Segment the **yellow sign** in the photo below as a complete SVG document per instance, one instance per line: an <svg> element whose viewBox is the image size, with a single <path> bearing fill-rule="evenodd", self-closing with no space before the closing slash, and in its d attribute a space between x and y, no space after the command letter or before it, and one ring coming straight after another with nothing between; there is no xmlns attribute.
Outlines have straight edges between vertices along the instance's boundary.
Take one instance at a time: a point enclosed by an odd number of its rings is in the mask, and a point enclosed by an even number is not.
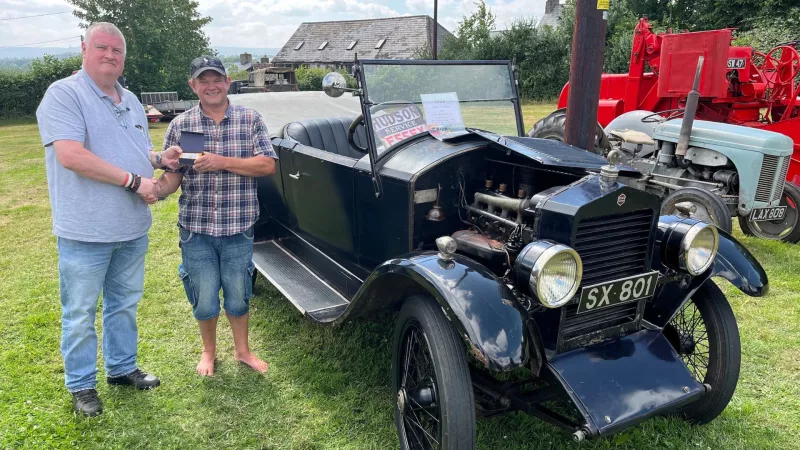
<svg viewBox="0 0 800 450"><path fill-rule="evenodd" d="M610 0L598 0L597 5L597 9L600 10L609 10L609 8Z"/></svg>

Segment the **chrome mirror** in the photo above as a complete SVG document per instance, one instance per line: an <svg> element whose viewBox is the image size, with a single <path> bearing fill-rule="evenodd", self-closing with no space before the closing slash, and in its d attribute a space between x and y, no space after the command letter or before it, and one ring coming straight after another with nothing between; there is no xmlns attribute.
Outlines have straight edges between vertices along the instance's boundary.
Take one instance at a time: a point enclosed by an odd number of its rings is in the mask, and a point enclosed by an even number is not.
<svg viewBox="0 0 800 450"><path fill-rule="evenodd" d="M336 98L344 94L344 92L352 90L347 88L347 83L345 77L341 74L337 72L330 72L323 78L322 83L323 90L329 97Z"/></svg>

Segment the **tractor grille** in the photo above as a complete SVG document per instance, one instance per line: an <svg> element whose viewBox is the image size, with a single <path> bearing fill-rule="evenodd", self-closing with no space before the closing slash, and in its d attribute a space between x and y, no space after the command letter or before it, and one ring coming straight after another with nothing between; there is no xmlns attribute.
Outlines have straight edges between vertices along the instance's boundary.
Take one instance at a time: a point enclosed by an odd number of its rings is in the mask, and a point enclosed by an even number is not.
<svg viewBox="0 0 800 450"><path fill-rule="evenodd" d="M647 269L648 247L652 228L653 210L647 209L627 213L604 216L588 219L579 223L574 243L574 248L580 256L583 263L583 275L581 287L600 283L643 273ZM571 347L569 341L598 331L628 326L637 322L639 302L631 302L577 315L577 303L567 305L561 330L562 339L566 347Z"/></svg>
<svg viewBox="0 0 800 450"><path fill-rule="evenodd" d="M760 174L755 195L755 201L768 203L774 197L772 188L774 184L776 175L779 171L783 172L783 167L781 167L781 158L776 156L768 155L764 155ZM788 157L783 165L788 169ZM786 178L784 172L782 179ZM782 193L782 182L780 191ZM780 196L779 192L777 195Z"/></svg>
<svg viewBox="0 0 800 450"><path fill-rule="evenodd" d="M781 199L786 178L787 173L789 168L791 157L784 157L783 160L783 164L776 186L775 190L773 193L772 200L773 202L778 201Z"/></svg>

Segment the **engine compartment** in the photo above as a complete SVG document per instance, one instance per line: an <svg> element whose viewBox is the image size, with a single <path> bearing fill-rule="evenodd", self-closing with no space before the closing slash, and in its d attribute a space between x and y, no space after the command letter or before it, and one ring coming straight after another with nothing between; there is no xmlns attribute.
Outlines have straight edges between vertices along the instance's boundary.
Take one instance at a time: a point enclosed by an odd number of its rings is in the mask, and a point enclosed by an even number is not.
<svg viewBox="0 0 800 450"><path fill-rule="evenodd" d="M456 240L459 253L480 261L500 277L506 276L520 250L535 238L535 206L550 194L586 175L582 170L543 167L522 156L499 152L489 144L446 160L420 175L414 185L415 199L418 193L432 189L438 192L438 203L414 203L413 224L415 249L435 249L435 239L446 234Z"/></svg>

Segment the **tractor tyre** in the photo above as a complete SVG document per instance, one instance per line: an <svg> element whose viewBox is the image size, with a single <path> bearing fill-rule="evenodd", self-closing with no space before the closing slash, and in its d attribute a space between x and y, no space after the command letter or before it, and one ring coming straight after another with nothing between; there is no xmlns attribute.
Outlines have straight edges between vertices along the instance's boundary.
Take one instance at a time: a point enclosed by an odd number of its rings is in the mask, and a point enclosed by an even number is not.
<svg viewBox="0 0 800 450"><path fill-rule="evenodd" d="M565 140L566 118L567 112L566 108L562 108L555 111L546 117L538 121L528 133L529 137L554 140L564 142ZM611 148L610 143L604 131L602 126L598 123L596 128L595 145L592 152L604 157Z"/></svg>

